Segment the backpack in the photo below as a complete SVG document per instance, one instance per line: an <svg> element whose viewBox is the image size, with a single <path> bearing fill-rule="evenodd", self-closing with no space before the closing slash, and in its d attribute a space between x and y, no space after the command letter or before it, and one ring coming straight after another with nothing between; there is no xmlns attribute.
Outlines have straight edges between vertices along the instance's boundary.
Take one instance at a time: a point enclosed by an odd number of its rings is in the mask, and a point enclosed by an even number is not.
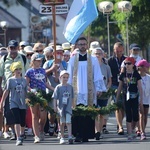
<svg viewBox="0 0 150 150"><path fill-rule="evenodd" d="M24 64L24 68L26 64L27 59L26 61L26 56L21 54ZM4 56L4 62L5 62L8 54L7 54L5 55Z"/></svg>

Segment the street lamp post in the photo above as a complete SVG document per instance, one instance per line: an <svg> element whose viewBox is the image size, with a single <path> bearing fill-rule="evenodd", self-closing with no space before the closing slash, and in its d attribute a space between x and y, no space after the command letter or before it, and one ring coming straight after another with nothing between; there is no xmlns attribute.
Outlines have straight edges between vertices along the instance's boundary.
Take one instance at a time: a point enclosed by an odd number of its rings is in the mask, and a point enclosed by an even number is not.
<svg viewBox="0 0 150 150"><path fill-rule="evenodd" d="M3 34L0 34L4 36L4 44L5 48L7 45L6 41L7 43L6 36L6 31L8 27L8 25L9 25L7 21L1 21L0 24L1 27L4 32Z"/></svg>
<svg viewBox="0 0 150 150"><path fill-rule="evenodd" d="M118 2L118 9L119 11L124 13L128 13L132 10L132 6L131 2L127 1L120 1L122 2ZM126 22L126 48L128 56L129 54L129 33L128 30L129 32L128 27L128 17L127 15Z"/></svg>
<svg viewBox="0 0 150 150"><path fill-rule="evenodd" d="M98 4L98 8L100 12L101 12L105 15L107 15L107 26L108 42L108 55L110 58L110 34L109 27L109 23L113 23L109 21L109 15L112 13L113 9L113 3L109 1L102 1L104 2L101 2ZM131 2L127 1L122 1L117 3L118 9L120 12L127 13L131 11L132 9L132 7ZM126 48L128 54L129 47L129 43L128 28L128 16L126 19ZM116 24L116 21L115 22Z"/></svg>
<svg viewBox="0 0 150 150"><path fill-rule="evenodd" d="M108 1L102 1L104 2L100 2L98 5L98 8L100 12L101 12L105 15L107 16L107 27L108 41L108 55L110 58L110 38L109 23L109 16L112 12L113 8L113 3Z"/></svg>

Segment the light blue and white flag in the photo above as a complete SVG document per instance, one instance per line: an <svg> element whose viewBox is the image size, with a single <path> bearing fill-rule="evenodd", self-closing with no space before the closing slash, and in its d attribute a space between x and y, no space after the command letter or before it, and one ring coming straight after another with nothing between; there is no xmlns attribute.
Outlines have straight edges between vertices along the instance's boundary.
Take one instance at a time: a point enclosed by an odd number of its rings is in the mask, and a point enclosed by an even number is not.
<svg viewBox="0 0 150 150"><path fill-rule="evenodd" d="M76 43L75 42L77 39L90 24L95 20L98 15L97 9L96 7L95 0L74 0L72 4L66 20L63 33L68 42L72 43Z"/></svg>

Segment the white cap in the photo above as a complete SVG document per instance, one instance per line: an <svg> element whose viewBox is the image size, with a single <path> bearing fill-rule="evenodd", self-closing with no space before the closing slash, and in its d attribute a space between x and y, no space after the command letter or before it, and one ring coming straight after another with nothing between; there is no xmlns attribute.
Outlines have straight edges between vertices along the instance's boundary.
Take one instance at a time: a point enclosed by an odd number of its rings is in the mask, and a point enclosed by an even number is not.
<svg viewBox="0 0 150 150"><path fill-rule="evenodd" d="M18 44L21 46L27 46L29 44L25 41L22 41Z"/></svg>
<svg viewBox="0 0 150 150"><path fill-rule="evenodd" d="M63 50L67 50L71 49L70 43L66 42L67 43L63 43L62 46Z"/></svg>
<svg viewBox="0 0 150 150"><path fill-rule="evenodd" d="M26 46L24 49L25 52L28 53L34 53L34 52L31 46Z"/></svg>
<svg viewBox="0 0 150 150"><path fill-rule="evenodd" d="M68 72L65 70L64 70L60 72L60 77L65 74L68 74L69 76L69 72Z"/></svg>
<svg viewBox="0 0 150 150"><path fill-rule="evenodd" d="M65 50L63 54L64 55L69 55L70 57L70 51L69 50Z"/></svg>
<svg viewBox="0 0 150 150"><path fill-rule="evenodd" d="M53 52L53 48L51 46L47 46L49 47L44 48L43 52L44 50L44 54L46 54L48 52Z"/></svg>
<svg viewBox="0 0 150 150"><path fill-rule="evenodd" d="M100 45L98 41L94 41L90 43L90 48L88 49L92 50L98 47L100 47Z"/></svg>

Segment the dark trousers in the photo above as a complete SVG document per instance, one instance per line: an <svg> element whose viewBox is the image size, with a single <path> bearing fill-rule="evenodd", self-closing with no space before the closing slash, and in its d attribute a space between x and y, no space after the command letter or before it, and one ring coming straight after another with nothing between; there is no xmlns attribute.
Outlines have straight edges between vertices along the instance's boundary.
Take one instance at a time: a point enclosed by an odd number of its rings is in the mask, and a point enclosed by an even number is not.
<svg viewBox="0 0 150 150"><path fill-rule="evenodd" d="M91 117L87 116L86 117L80 116L74 116L76 117L72 117L72 133L75 137L79 137L86 140L87 139L93 139L95 136L95 119L94 121Z"/></svg>

